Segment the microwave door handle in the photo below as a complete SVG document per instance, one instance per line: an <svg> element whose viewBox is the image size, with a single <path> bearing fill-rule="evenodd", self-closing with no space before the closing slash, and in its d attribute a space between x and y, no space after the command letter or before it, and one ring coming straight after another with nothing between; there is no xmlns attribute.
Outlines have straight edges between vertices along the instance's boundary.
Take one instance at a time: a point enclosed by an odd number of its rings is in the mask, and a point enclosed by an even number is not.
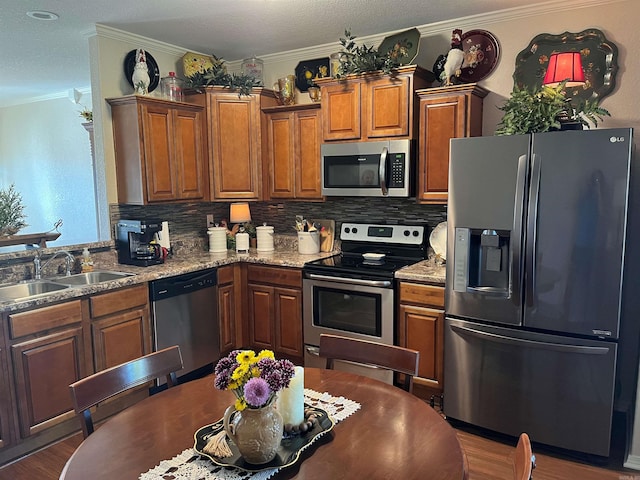
<svg viewBox="0 0 640 480"><path fill-rule="evenodd" d="M388 154L388 148L384 146L380 157L379 168L379 180L382 193L383 197L388 195L388 191L386 179L387 162Z"/></svg>

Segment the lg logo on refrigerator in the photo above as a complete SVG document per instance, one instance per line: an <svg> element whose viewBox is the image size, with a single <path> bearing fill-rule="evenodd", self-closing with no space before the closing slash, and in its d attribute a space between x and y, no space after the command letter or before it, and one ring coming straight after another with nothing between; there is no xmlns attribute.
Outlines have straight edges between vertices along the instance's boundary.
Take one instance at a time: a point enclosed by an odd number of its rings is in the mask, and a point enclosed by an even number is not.
<svg viewBox="0 0 640 480"><path fill-rule="evenodd" d="M615 143L624 142L625 140L625 138L623 137L617 137L613 136L609 138L611 143Z"/></svg>

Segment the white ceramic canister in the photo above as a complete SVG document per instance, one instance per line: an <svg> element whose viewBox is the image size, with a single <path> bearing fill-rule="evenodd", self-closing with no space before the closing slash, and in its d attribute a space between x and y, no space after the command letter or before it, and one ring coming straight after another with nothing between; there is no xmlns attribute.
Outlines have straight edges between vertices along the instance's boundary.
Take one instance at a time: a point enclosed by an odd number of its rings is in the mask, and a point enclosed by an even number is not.
<svg viewBox="0 0 640 480"><path fill-rule="evenodd" d="M298 250L300 254L314 254L319 253L320 249L320 239L318 231L313 231L311 232L298 232Z"/></svg>
<svg viewBox="0 0 640 480"><path fill-rule="evenodd" d="M274 228L275 227L271 226L264 225L256 227L257 247L257 252L270 252L274 251Z"/></svg>
<svg viewBox="0 0 640 480"><path fill-rule="evenodd" d="M211 227L207 230L209 238L209 253L221 253L227 251L227 229L224 227Z"/></svg>

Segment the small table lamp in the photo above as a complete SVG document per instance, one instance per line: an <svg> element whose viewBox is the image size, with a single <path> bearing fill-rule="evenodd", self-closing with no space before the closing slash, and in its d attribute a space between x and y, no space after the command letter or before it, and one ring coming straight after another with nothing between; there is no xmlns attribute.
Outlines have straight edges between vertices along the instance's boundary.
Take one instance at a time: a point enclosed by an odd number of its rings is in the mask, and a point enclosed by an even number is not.
<svg viewBox="0 0 640 480"><path fill-rule="evenodd" d="M567 80L566 86L571 87L580 86L585 84L585 78L582 66L581 55L579 52L562 52L551 54L547 70L542 83L548 86L555 87L563 81Z"/></svg>
<svg viewBox="0 0 640 480"><path fill-rule="evenodd" d="M237 203L231 203L230 208L230 222L233 224L240 224L251 221L251 215L248 202L239 202ZM244 227L242 225L235 237L236 239L236 253L247 253L249 250L249 234L244 231Z"/></svg>

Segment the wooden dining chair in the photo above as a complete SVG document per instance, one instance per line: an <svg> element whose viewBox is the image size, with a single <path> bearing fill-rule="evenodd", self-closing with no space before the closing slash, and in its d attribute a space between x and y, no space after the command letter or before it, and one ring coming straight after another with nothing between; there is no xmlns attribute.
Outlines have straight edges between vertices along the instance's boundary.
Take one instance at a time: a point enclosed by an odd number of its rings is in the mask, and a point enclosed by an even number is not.
<svg viewBox="0 0 640 480"><path fill-rule="evenodd" d="M94 430L93 420L91 414L91 407L118 394L166 375L167 386L172 388L176 383L176 372L183 368L183 362L179 346L173 346L101 371L75 382L69 386L73 404L76 413L80 419L84 438L88 437Z"/></svg>
<svg viewBox="0 0 640 480"><path fill-rule="evenodd" d="M532 471L535 467L535 455L533 455L531 444L527 433L522 433L520 436L516 447L514 465L514 480L530 480L532 477Z"/></svg>
<svg viewBox="0 0 640 480"><path fill-rule="evenodd" d="M384 344L329 334L320 334L319 355L326 358L326 369L333 369L335 360L340 360L375 366L404 374L404 382L401 387L408 392L412 392L413 386L413 377L418 374L419 351L397 346Z"/></svg>

